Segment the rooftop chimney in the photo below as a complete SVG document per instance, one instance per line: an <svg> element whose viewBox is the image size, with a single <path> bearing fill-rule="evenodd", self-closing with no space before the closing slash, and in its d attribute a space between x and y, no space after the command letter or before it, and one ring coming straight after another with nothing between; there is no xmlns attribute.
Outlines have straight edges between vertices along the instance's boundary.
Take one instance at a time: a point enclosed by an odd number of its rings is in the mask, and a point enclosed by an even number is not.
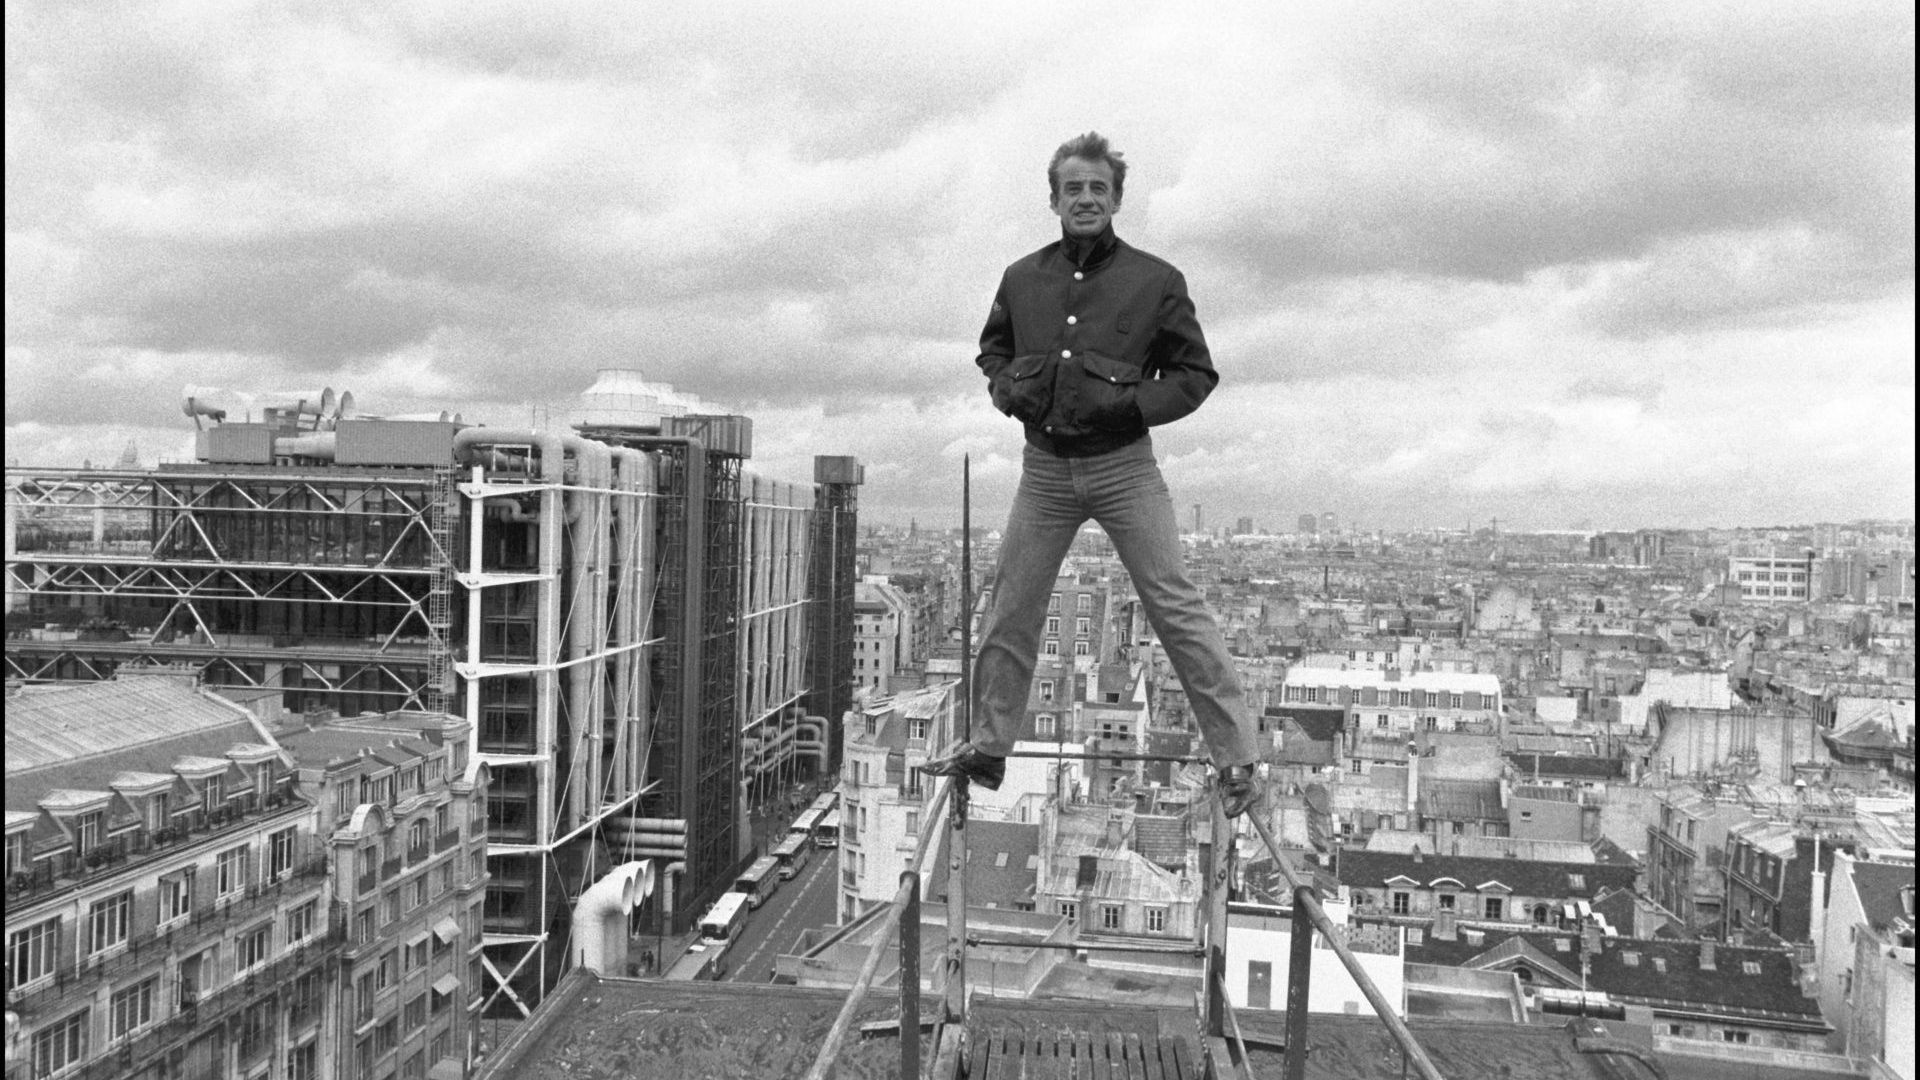
<svg viewBox="0 0 1920 1080"><path fill-rule="evenodd" d="M1704 971L1716 971L1716 942L1709 940L1701 940L1699 951L1699 968Z"/></svg>
<svg viewBox="0 0 1920 1080"><path fill-rule="evenodd" d="M1411 819L1417 812L1418 780L1419 774L1419 752L1416 743L1410 740L1407 745L1406 811ZM1410 827L1417 828L1417 822L1410 821Z"/></svg>

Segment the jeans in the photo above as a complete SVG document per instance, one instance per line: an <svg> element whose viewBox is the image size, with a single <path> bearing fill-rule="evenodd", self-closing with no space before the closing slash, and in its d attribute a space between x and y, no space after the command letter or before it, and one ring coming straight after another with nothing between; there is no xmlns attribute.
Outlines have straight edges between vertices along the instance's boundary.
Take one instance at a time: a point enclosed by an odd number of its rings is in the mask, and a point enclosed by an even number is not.
<svg viewBox="0 0 1920 1080"><path fill-rule="evenodd" d="M1183 686L1215 766L1248 765L1258 756L1239 680L1218 625L1185 571L1174 508L1148 437L1116 450L1084 458L1061 458L1028 444L1024 450L1023 471L1003 539L998 576L973 671L975 706L970 742L985 753L1003 757L1011 748L1025 714L1049 600L1062 563L1081 526L1090 518L1104 529L1130 576L1148 619Z"/></svg>

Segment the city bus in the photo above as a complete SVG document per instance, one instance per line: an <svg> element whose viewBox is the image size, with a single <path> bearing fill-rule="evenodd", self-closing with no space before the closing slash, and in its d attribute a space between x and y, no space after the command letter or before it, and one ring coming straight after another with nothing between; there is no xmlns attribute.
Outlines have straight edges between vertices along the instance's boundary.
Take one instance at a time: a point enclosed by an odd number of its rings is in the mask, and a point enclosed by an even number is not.
<svg viewBox="0 0 1920 1080"><path fill-rule="evenodd" d="M811 843L814 830L825 812L809 808L799 814L789 827L788 832L789 838L799 837Z"/></svg>
<svg viewBox="0 0 1920 1080"><path fill-rule="evenodd" d="M810 810L817 811L823 816L838 809L840 802L840 794L837 788L835 790L824 792L817 797L810 806Z"/></svg>
<svg viewBox="0 0 1920 1080"><path fill-rule="evenodd" d="M747 896L749 908L758 908L775 892L781 879L779 860L772 854L757 860L735 880L734 891Z"/></svg>
<svg viewBox="0 0 1920 1080"><path fill-rule="evenodd" d="M779 877L784 880L793 878L807 865L811 840L809 825L809 833L803 834L790 832L772 851L771 857L777 860Z"/></svg>
<svg viewBox="0 0 1920 1080"><path fill-rule="evenodd" d="M824 849L836 848L839 843L841 824L841 811L834 809L818 822L813 828L813 841L816 847Z"/></svg>
<svg viewBox="0 0 1920 1080"><path fill-rule="evenodd" d="M729 891L721 896L701 918L698 925L699 935L686 952L668 971L666 977L670 980L690 981L723 979L727 973L723 957L744 926L749 908L747 896Z"/></svg>

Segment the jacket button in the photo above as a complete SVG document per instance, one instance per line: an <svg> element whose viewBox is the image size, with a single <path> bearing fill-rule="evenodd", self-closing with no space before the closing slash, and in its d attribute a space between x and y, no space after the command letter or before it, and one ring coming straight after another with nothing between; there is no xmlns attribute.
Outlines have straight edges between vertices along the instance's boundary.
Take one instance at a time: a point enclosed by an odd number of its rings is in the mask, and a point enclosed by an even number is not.
<svg viewBox="0 0 1920 1080"><path fill-rule="evenodd" d="M1077 324L1077 316L1069 315L1066 320L1068 325L1073 325Z"/></svg>
<svg viewBox="0 0 1920 1080"><path fill-rule="evenodd" d="M1084 279L1084 273L1082 272L1076 271L1073 276L1074 280L1078 281Z"/></svg>
<svg viewBox="0 0 1920 1080"><path fill-rule="evenodd" d="M1044 431L1049 434L1053 431L1053 427L1050 425L1044 427Z"/></svg>
<svg viewBox="0 0 1920 1080"><path fill-rule="evenodd" d="M1061 355L1063 359L1067 359L1071 358L1072 354L1071 350L1062 350Z"/></svg>

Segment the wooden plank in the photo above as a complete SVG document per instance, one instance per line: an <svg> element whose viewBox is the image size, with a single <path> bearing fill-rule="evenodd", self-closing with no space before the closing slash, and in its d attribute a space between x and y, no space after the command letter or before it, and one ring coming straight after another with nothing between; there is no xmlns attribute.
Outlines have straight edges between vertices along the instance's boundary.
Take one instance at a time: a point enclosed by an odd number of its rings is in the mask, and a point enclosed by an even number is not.
<svg viewBox="0 0 1920 1080"><path fill-rule="evenodd" d="M1153 1074L1146 1069L1146 1047L1140 1046L1140 1032L1127 1032L1127 1075L1130 1080L1150 1080Z"/></svg>
<svg viewBox="0 0 1920 1080"><path fill-rule="evenodd" d="M1162 1039L1163 1052L1168 1055L1169 1069L1169 1076L1181 1080L1200 1080L1198 1071L1192 1068L1187 1060L1186 1045L1184 1041L1174 1036Z"/></svg>

